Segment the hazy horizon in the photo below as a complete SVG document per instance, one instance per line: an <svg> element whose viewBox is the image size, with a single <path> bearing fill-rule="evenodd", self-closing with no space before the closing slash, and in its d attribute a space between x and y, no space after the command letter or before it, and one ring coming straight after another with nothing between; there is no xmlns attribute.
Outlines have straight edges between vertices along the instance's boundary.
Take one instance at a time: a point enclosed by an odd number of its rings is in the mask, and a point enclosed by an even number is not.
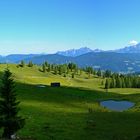
<svg viewBox="0 0 140 140"><path fill-rule="evenodd" d="M17 54L25 54L54 53L60 51L71 49L77 49L83 47L88 47L92 49L112 50L122 48L130 44L136 43L140 41L139 27L140 23L139 16L139 6L140 2L137 0L116 0L118 1L110 0L73 0L69 1L63 0L28 0L20 1L16 0L10 1L10 0L0 2L0 55Z"/></svg>

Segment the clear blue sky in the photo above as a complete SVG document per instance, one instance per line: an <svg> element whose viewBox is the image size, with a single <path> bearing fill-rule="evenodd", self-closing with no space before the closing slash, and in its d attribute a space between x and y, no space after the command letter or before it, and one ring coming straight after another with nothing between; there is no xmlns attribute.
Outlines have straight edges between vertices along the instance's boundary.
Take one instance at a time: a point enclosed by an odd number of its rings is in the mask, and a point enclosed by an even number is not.
<svg viewBox="0 0 140 140"><path fill-rule="evenodd" d="M93 49L97 48L107 50L119 48L126 46L132 40L140 41L140 0L1 0L0 3L0 54L19 53L52 53L58 50L64 50L72 48L78 48L87 46Z"/></svg>

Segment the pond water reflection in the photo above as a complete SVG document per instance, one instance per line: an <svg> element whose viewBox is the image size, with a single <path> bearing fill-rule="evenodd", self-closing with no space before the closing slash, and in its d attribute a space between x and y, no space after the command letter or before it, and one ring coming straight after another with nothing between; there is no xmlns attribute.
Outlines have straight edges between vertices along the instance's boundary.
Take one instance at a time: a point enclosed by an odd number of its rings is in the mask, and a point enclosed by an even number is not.
<svg viewBox="0 0 140 140"><path fill-rule="evenodd" d="M119 101L111 100L107 100L105 101L101 101L100 104L102 106L109 109L110 110L119 111L123 111L128 109L134 106L134 103L129 101Z"/></svg>

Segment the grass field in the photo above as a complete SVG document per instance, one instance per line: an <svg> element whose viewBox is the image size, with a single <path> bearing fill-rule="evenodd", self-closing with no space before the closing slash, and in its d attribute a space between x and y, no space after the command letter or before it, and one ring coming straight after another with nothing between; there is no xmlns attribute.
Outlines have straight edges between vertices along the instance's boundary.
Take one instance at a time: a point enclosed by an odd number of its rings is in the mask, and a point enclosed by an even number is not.
<svg viewBox="0 0 140 140"><path fill-rule="evenodd" d="M110 89L107 93L103 88L101 84L103 79L94 76L89 79L87 78L88 76L84 73L80 76L76 76L73 80L70 76L64 77L58 75L54 75L50 73L43 73L39 71L39 67L35 66L32 68L27 67L23 68L18 68L13 64L9 64L8 67L13 72L17 87L18 100L20 100L21 113L26 119L26 124L24 128L18 132L18 135L25 137L31 137L36 140L135 140L136 137L140 136L140 89ZM122 112L117 112L108 110L100 106L99 102L102 100L108 100L106 99L125 100L129 100L135 103L134 107L126 111ZM56 88L50 87L50 82L60 82L62 86L60 88ZM2 73L7 66L6 64L0 64L0 72ZM38 87L39 83L47 86L43 88Z"/></svg>

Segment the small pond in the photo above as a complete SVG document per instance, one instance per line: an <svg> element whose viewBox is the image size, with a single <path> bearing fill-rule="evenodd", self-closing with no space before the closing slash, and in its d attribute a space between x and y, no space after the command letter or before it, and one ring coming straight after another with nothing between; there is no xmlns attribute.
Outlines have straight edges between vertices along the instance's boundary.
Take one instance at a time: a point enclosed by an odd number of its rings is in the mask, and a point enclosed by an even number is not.
<svg viewBox="0 0 140 140"><path fill-rule="evenodd" d="M134 103L129 101L119 101L111 100L107 100L105 101L101 101L100 104L102 106L109 109L109 110L118 111L123 111L128 109L134 106Z"/></svg>

